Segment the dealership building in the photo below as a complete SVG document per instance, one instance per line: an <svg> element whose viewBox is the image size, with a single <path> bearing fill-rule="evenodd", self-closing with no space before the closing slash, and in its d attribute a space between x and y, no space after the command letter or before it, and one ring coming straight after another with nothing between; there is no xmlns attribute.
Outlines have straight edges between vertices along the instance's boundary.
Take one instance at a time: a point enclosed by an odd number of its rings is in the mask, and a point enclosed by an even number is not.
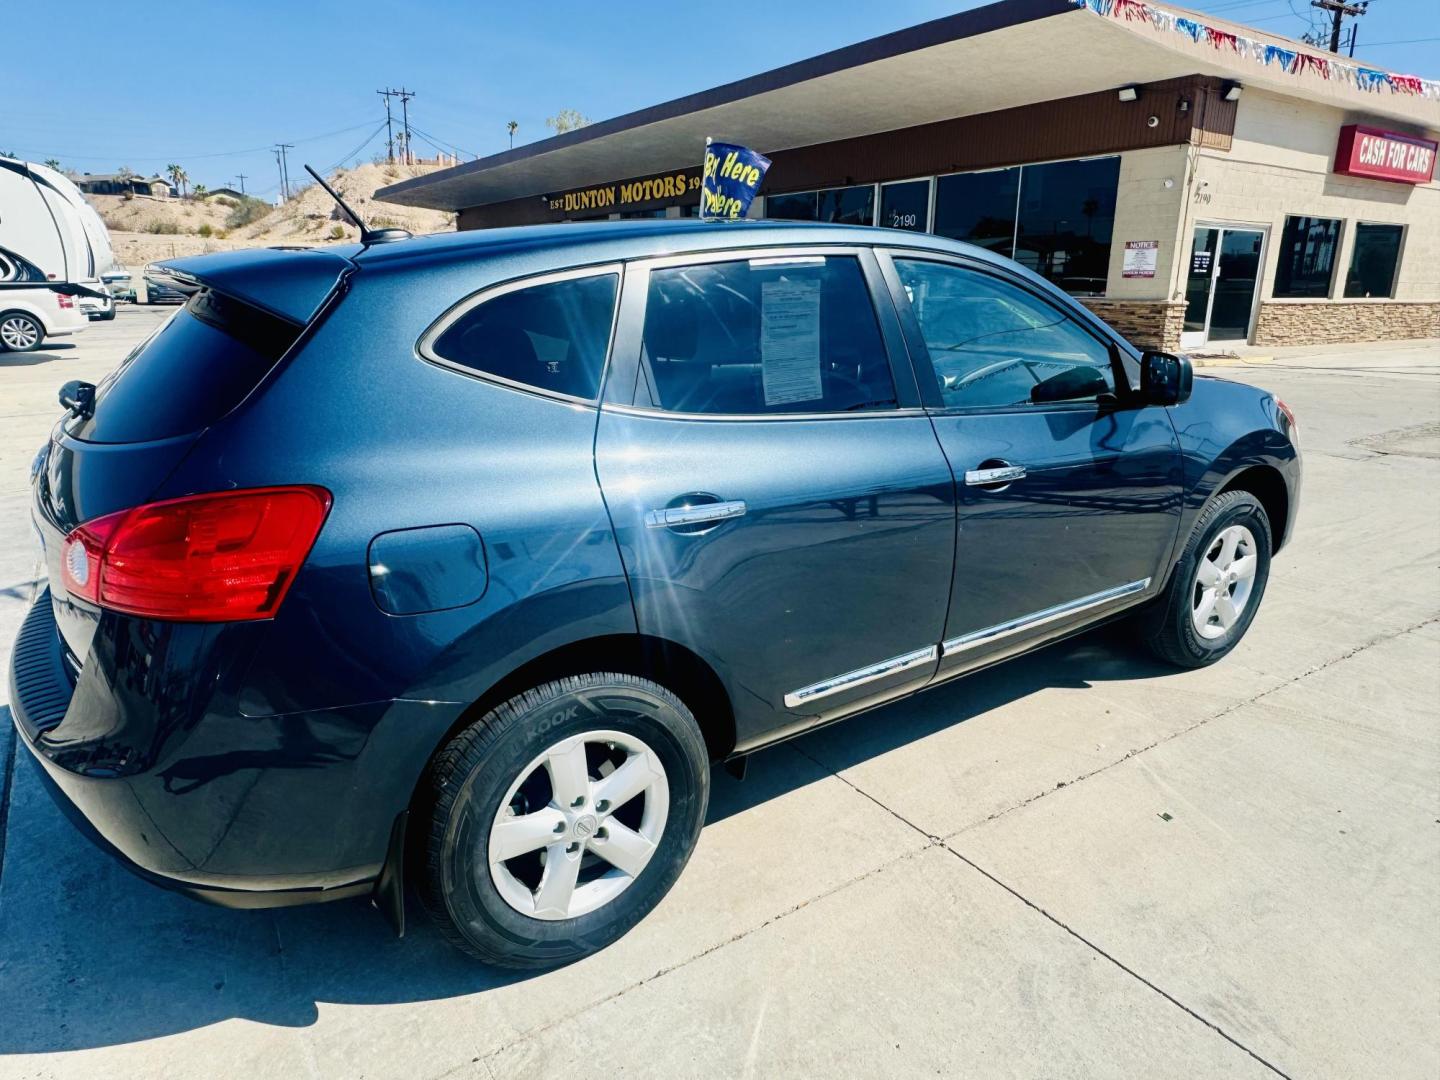
<svg viewBox="0 0 1440 1080"><path fill-rule="evenodd" d="M872 224L957 238L1012 257L1076 296L1140 345L1173 349L1251 343L1264 346L1440 337L1440 185L1434 180L1440 84L1363 65L1253 28L1141 0L1003 0L379 190L376 199L458 212L459 228L696 214L704 138L748 145L773 159L751 216Z"/></svg>

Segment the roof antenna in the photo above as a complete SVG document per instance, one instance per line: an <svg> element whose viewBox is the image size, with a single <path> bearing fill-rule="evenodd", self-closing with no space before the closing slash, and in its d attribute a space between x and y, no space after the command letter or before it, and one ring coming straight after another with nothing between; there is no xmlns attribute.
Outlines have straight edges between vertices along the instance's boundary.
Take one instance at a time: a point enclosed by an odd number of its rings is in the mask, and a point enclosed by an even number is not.
<svg viewBox="0 0 1440 1080"><path fill-rule="evenodd" d="M355 211L350 207L321 175L309 165L305 163L304 167L311 175L353 221L360 231L361 244L383 243L412 238L412 234L407 230L398 228L374 229L369 228Z"/></svg>

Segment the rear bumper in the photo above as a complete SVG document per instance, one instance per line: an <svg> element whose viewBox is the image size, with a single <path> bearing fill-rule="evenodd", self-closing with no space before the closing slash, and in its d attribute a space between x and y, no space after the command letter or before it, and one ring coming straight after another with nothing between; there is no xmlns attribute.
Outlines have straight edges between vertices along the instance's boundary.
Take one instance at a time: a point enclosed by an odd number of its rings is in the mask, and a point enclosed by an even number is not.
<svg viewBox="0 0 1440 1080"><path fill-rule="evenodd" d="M63 655L48 589L30 609L17 639L10 670L13 722L59 807L99 846L144 879L206 901L236 908L286 906L369 894L381 874L395 817L404 811L430 751L451 720L425 703L402 701L267 717L247 717L225 704L224 678L206 652L226 629L128 620L100 629L79 676L72 675Z"/></svg>

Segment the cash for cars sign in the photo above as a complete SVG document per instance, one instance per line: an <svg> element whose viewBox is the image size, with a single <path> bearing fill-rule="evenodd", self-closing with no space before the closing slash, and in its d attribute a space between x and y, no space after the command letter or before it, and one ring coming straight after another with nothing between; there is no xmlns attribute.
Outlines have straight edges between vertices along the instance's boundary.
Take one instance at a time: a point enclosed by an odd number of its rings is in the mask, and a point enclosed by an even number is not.
<svg viewBox="0 0 1440 1080"><path fill-rule="evenodd" d="M1335 172L1345 175L1412 184L1425 184L1434 177L1437 147L1435 141L1392 131L1353 124L1342 127L1336 151Z"/></svg>
<svg viewBox="0 0 1440 1080"><path fill-rule="evenodd" d="M700 214L701 219L739 219L745 216L771 163L769 159L743 146L713 142L707 139L702 175Z"/></svg>

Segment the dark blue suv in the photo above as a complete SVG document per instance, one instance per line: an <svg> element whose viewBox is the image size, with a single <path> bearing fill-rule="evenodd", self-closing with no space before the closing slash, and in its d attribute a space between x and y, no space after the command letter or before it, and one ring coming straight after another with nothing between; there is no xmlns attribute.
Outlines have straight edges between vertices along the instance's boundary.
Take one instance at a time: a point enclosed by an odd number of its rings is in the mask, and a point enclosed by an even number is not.
<svg viewBox="0 0 1440 1080"><path fill-rule="evenodd" d="M670 889L696 844L706 812L711 766L1123 615L1153 652L1182 667L1210 664L1234 647L1257 612L1271 560L1294 520L1300 473L1292 415L1268 392L1193 376L1184 358L1137 351L1073 300L1014 263L945 239L872 229L756 222L637 221L468 233L306 252L242 251L168 263L190 300L98 387L70 383L61 395L68 412L35 462L33 515L49 571L13 652L13 717L62 806L138 874L201 898L241 908L369 895L401 927L407 882L454 944L491 963L530 967L565 962L602 947L632 927Z"/></svg>

